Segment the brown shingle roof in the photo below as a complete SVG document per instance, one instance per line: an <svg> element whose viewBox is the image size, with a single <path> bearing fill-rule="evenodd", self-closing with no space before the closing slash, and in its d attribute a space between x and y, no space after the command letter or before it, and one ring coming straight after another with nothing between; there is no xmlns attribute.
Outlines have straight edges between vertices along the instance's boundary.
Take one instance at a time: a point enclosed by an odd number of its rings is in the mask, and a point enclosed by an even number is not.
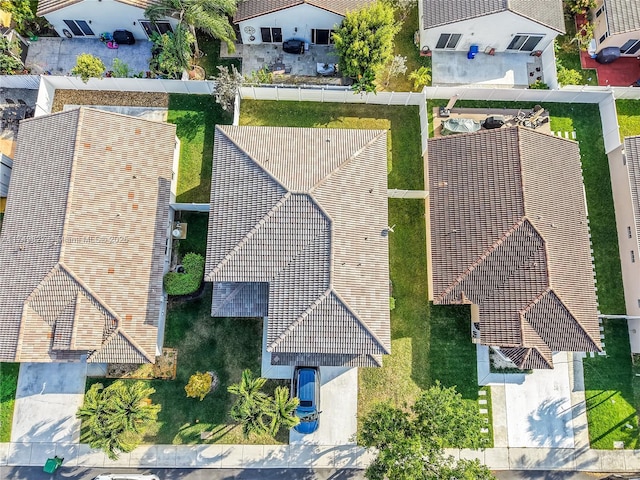
<svg viewBox="0 0 640 480"><path fill-rule="evenodd" d="M83 1L85 0L39 0L36 16L41 16ZM104 0L105 3L112 1L140 8L145 9L152 5L159 3L159 0Z"/></svg>
<svg viewBox="0 0 640 480"><path fill-rule="evenodd" d="M565 33L563 6L561 0L421 0L423 4L422 28L426 29L501 12L509 11L546 26L561 33Z"/></svg>
<svg viewBox="0 0 640 480"><path fill-rule="evenodd" d="M157 324L162 302L163 260L168 227L170 187L175 139L175 126L85 108L22 121L0 242L0 350L0 359L7 361L44 361L75 360L88 353L90 361L128 362L133 359L140 362L154 361L157 338Z"/></svg>
<svg viewBox="0 0 640 480"><path fill-rule="evenodd" d="M236 23L256 17L302 4L308 4L328 11L343 16L349 11L356 10L372 2L374 0L243 0L238 4L238 8L233 20Z"/></svg>
<svg viewBox="0 0 640 480"><path fill-rule="evenodd" d="M551 352L556 351L594 351L600 349L595 288L591 259L589 233L578 145L574 142L527 129L511 128L431 139L428 146L431 230L432 289L434 304L471 303L479 305L481 340L483 344L502 347L521 368L547 368L552 365Z"/></svg>
<svg viewBox="0 0 640 480"><path fill-rule="evenodd" d="M382 233L387 224L386 135L384 131L356 130L218 126L215 137L206 280L224 283L214 296L212 314L260 316L264 313L264 300L259 300L261 289L239 289L233 282L268 282L268 320L267 343L274 363L304 358L322 365L344 364L380 364L381 356L390 350L388 294L388 240Z"/></svg>

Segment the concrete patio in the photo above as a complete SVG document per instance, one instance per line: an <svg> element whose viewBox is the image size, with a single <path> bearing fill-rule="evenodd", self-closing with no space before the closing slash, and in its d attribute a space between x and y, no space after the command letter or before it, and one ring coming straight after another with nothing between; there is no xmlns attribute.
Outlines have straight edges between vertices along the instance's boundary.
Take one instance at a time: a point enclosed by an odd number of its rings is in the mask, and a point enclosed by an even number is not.
<svg viewBox="0 0 640 480"><path fill-rule="evenodd" d="M535 82L538 77L542 77L544 83L541 58L519 53L497 53L493 55L478 53L475 59L468 60L466 52L441 51L433 51L432 58L432 85L479 85L524 88Z"/></svg>
<svg viewBox="0 0 640 480"><path fill-rule="evenodd" d="M328 64L337 63L338 59L332 46L310 45L308 51L300 55L283 52L281 44L237 45L235 53L229 53L224 41L221 45L220 56L226 58L242 58L242 73L246 75L277 62L283 63L287 68L291 68L290 76L307 76L314 77L318 76L317 69L317 63ZM328 80L340 77L323 77Z"/></svg>
<svg viewBox="0 0 640 480"><path fill-rule="evenodd" d="M77 56L84 53L90 54L101 58L107 69L111 69L114 58L118 58L129 66L131 74L148 71L151 55L152 41L138 41L133 45L121 45L116 49L110 49L103 43L97 39L82 39L76 38L72 39L44 37L30 44L25 64L34 74L69 75L71 69L75 66Z"/></svg>

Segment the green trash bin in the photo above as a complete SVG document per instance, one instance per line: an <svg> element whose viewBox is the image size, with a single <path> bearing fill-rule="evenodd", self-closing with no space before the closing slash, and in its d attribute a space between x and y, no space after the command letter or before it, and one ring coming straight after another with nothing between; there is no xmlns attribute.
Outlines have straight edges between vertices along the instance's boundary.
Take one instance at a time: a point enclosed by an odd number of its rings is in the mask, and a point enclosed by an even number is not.
<svg viewBox="0 0 640 480"><path fill-rule="evenodd" d="M48 458L43 468L43 472L52 474L53 473L59 468L62 463L64 459L57 456L54 456L54 458Z"/></svg>

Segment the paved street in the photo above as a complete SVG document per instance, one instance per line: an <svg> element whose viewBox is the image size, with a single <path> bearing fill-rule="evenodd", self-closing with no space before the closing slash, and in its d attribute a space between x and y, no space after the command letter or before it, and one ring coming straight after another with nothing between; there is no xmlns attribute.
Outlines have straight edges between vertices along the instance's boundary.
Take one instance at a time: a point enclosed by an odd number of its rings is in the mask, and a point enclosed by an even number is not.
<svg viewBox="0 0 640 480"><path fill-rule="evenodd" d="M293 480L361 480L365 478L362 470L306 469L251 469L247 470L237 469L218 469L214 470L208 469L197 470L193 469L164 469L142 470L69 468L61 467L56 477L67 480L90 480L100 473L154 473L162 480L278 480L282 479ZM0 480L50 480L52 476L44 473L40 467L0 467Z"/></svg>

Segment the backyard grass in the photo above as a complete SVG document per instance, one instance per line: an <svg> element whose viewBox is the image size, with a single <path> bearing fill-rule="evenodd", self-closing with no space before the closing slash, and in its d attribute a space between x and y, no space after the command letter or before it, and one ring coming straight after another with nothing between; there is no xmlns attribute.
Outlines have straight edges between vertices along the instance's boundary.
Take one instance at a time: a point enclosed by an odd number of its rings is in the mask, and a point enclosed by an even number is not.
<svg viewBox="0 0 640 480"><path fill-rule="evenodd" d="M585 394L591 449L614 449L613 441L623 441L626 449L637 449L640 445L638 433L638 402L634 395L633 383L635 378L632 368L627 323L622 320L604 320L606 356L587 357L583 362L586 390Z"/></svg>
<svg viewBox="0 0 640 480"><path fill-rule="evenodd" d="M574 17L565 15L565 24L566 34L556 37L556 56L557 64L563 66L568 69L573 69L577 71L581 74L581 80L580 85L598 85L596 69L582 69L580 58L580 52L577 43L573 40L576 34L576 27Z"/></svg>
<svg viewBox="0 0 640 480"><path fill-rule="evenodd" d="M182 211L180 217L180 223L187 223L187 235L185 239L177 241L177 250L180 255L184 255L191 252L199 254L206 258L206 253L208 229L208 213L202 212L192 212Z"/></svg>
<svg viewBox="0 0 640 480"><path fill-rule="evenodd" d="M220 108L212 96L204 95L170 94L169 98L168 115L168 122L177 125L177 135L180 140L180 158L176 202L187 203L206 203L210 201L211 176L214 129L216 124L231 124L232 116Z"/></svg>
<svg viewBox="0 0 640 480"><path fill-rule="evenodd" d="M0 363L0 443L9 442L10 440L15 399L19 369L19 363Z"/></svg>
<svg viewBox="0 0 640 480"><path fill-rule="evenodd" d="M640 101L636 100L616 100L617 117L618 121L621 140L628 136L633 136L640 135Z"/></svg>
<svg viewBox="0 0 640 480"><path fill-rule="evenodd" d="M211 318L211 286L206 286L204 295L199 299L172 303L169 308L165 333L165 347L176 348L178 352L177 378L172 381L161 380L147 381L157 391L152 396L152 402L163 405L156 424L148 431L144 441L151 444L241 443L270 444L287 442L288 434L284 430L276 440L266 435L245 440L242 436L241 428L231 421L228 414L235 398L227 392L227 386L240 380L242 370L249 368L257 377L260 373L262 326L262 319ZM196 372L214 371L219 377L220 385L202 401L186 397L184 387L192 374ZM98 382L105 384L115 381L91 378L86 387ZM278 382L268 382L265 392L272 393ZM214 432L208 440L201 440L200 434L204 431Z"/></svg>
<svg viewBox="0 0 640 480"><path fill-rule="evenodd" d="M307 102L243 100L241 106L240 125L259 125L359 129L377 129L390 130L388 137L388 167L389 171L388 184L390 188L422 190L424 184L420 138L420 125L417 106L389 106Z"/></svg>
<svg viewBox="0 0 640 480"><path fill-rule="evenodd" d="M431 57L420 56L419 49L414 42L414 34L419 28L417 2L408 11L407 16L403 19L398 17L398 20L402 20L402 27L400 31L396 36L394 40L394 50L393 55L400 55L406 58L406 62L407 70L405 74L391 77L387 86L385 87L387 77L383 73L378 79L378 83L384 90L391 91L402 92L415 91L413 81L408 79L408 75L422 66L426 66L431 67Z"/></svg>
<svg viewBox="0 0 640 480"><path fill-rule="evenodd" d="M207 35L198 35L198 46L203 55L197 59L196 64L205 69L205 78L209 79L210 77L218 75L219 71L216 66L225 66L229 67L234 64L237 70L241 72L241 60L239 59L220 58L220 41Z"/></svg>

